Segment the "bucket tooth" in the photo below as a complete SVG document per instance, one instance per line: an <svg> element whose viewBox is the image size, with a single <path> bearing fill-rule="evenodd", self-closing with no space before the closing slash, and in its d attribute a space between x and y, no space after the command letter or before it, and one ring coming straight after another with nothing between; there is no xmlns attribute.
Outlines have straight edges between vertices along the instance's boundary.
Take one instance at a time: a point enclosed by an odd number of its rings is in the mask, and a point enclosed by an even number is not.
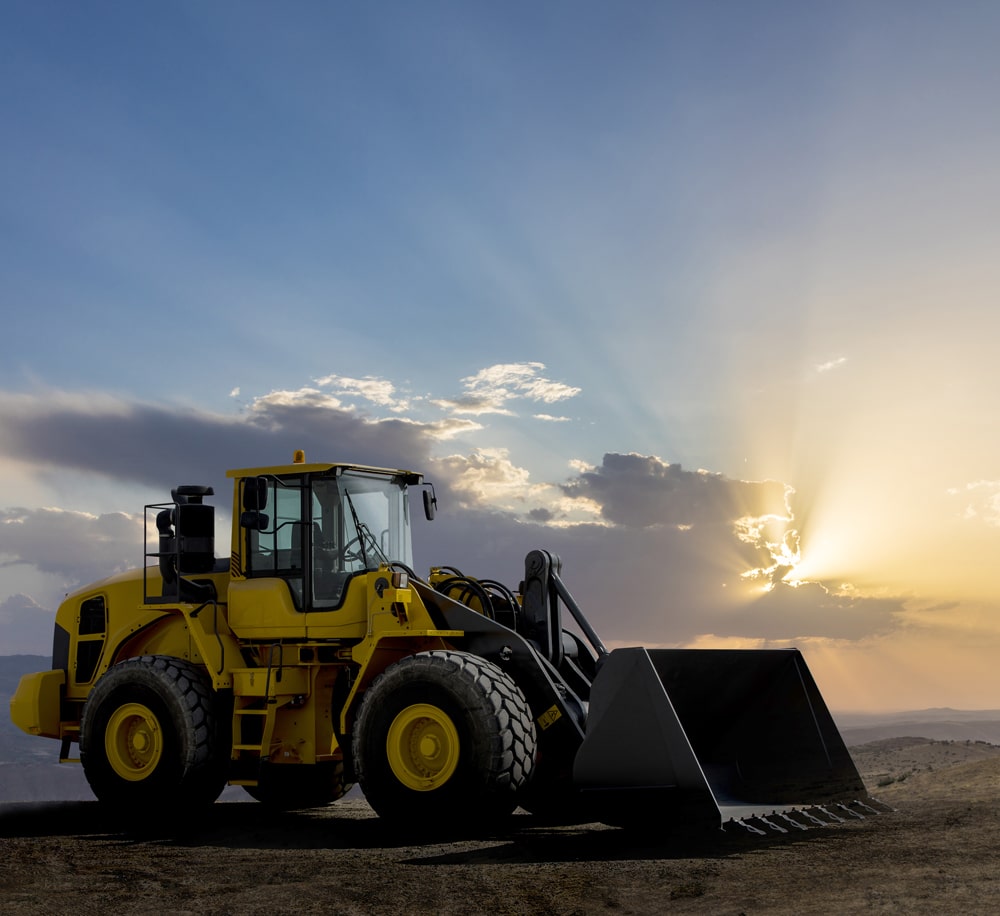
<svg viewBox="0 0 1000 916"><path fill-rule="evenodd" d="M780 812L775 815L780 819L794 828L801 831L808 831L810 828L796 819L791 815L794 813L784 812Z"/></svg>
<svg viewBox="0 0 1000 916"><path fill-rule="evenodd" d="M859 800L856 804L862 804L866 807L872 807L872 811L877 814L889 813L896 812L895 808L879 799L867 794L863 802Z"/></svg>
<svg viewBox="0 0 1000 916"><path fill-rule="evenodd" d="M826 816L832 821L838 823L843 823L845 819L830 811L826 806L816 806L815 810L820 812Z"/></svg>
<svg viewBox="0 0 1000 916"><path fill-rule="evenodd" d="M747 822L747 820L740 818L735 818L728 822L737 825L743 828L754 835L765 836L766 832Z"/></svg>
<svg viewBox="0 0 1000 916"><path fill-rule="evenodd" d="M866 820L865 815L853 810L845 803L838 803L836 807L841 811L845 812L848 817L860 820Z"/></svg>
<svg viewBox="0 0 1000 916"><path fill-rule="evenodd" d="M773 822L767 817L763 815L758 815L753 817L743 819L744 821L767 829L761 829L761 833L765 834L769 831L782 834L787 834L788 830Z"/></svg>
<svg viewBox="0 0 1000 916"><path fill-rule="evenodd" d="M865 802L859 799L855 799L850 804L859 808L862 810L874 815L878 815L880 812L875 808L869 805Z"/></svg>
<svg viewBox="0 0 1000 916"><path fill-rule="evenodd" d="M806 819L807 820L820 827L824 827L829 826L829 822L815 816L810 810L804 809L796 809L795 814Z"/></svg>

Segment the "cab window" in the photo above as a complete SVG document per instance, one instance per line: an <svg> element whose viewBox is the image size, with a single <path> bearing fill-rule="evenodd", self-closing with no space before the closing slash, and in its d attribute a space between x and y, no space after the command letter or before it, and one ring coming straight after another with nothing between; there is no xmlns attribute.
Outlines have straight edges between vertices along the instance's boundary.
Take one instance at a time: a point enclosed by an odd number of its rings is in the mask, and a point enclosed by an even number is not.
<svg viewBox="0 0 1000 916"><path fill-rule="evenodd" d="M287 580L297 607L302 608L303 604L304 559L305 555L303 505L303 482L300 478L288 479L271 478L266 481L269 524L262 530L249 530L249 552L248 577L279 577Z"/></svg>

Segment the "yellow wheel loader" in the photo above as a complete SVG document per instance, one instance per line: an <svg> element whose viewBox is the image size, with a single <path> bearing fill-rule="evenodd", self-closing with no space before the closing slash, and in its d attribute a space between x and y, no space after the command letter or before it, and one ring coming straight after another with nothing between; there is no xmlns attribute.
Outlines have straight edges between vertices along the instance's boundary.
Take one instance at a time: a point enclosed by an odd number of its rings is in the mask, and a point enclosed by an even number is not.
<svg viewBox="0 0 1000 916"><path fill-rule="evenodd" d="M261 803L284 808L315 807L337 800L356 782L379 816L412 828L492 824L519 805L548 818L638 826L709 826L839 804L845 812L865 788L800 653L792 651L606 649L563 583L559 559L543 550L529 552L519 589L439 566L424 581L412 571L409 491L421 487L425 514L434 517L434 488L412 471L333 463L307 463L300 452L291 465L234 470L230 557L216 560L211 488L179 485L168 502L146 506L146 564L68 595L56 616L52 670L24 676L11 703L12 720L26 732L60 740L62 762L79 761L98 800L121 812L189 812L214 801L227 783L241 786Z"/></svg>

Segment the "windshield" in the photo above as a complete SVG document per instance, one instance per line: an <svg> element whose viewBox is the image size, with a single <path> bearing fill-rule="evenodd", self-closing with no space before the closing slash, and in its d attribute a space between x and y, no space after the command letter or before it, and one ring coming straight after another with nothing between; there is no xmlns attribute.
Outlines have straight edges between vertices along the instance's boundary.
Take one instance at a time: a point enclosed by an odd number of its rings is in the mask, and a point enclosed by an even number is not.
<svg viewBox="0 0 1000 916"><path fill-rule="evenodd" d="M356 574L394 562L412 566L412 558L406 486L397 478L346 470L336 477L257 477L256 482L264 491L253 500L255 512L266 506L265 527L248 529L248 577L280 577L287 581L297 608L301 610L331 610L341 606L348 581Z"/></svg>
<svg viewBox="0 0 1000 916"><path fill-rule="evenodd" d="M340 603L347 580L355 573L375 569L380 565L395 562L412 565L412 557L406 489L395 480L353 472L346 472L336 478L314 479L312 490L312 544L313 608L334 607Z"/></svg>

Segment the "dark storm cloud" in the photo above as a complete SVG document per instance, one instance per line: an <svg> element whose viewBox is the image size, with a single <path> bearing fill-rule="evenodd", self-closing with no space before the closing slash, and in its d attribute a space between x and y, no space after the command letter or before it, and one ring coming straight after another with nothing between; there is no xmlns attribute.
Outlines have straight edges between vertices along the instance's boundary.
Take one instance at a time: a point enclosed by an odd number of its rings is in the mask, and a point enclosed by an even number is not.
<svg viewBox="0 0 1000 916"><path fill-rule="evenodd" d="M30 509L0 509L0 569L20 565L32 566L40 572L55 576L69 588L140 564L142 541L142 517L115 513L95 515L52 508Z"/></svg>
<svg viewBox="0 0 1000 916"><path fill-rule="evenodd" d="M346 461L393 467L419 466L428 461L430 438L425 428L402 420L369 421L343 409L300 397L259 399L245 417L230 418L187 409L115 401L102 396L89 403L84 397L57 395L50 398L26 396L0 396L0 452L35 465L92 472L109 478L151 485L162 492L179 483L210 483L224 487L224 471L230 468L289 463L294 449L304 449L312 460Z"/></svg>
<svg viewBox="0 0 1000 916"><path fill-rule="evenodd" d="M639 641L685 642L701 635L777 640L811 637L859 639L891 629L901 605L897 600L838 596L816 582L797 587L779 581L768 592L762 589L769 579L746 580L742 573L770 566L776 561L765 541L780 543L785 532L794 532L793 490L780 481L743 481L704 471L688 471L652 456L608 453L599 468L583 473L563 486L567 495L588 497L600 506L602 518L618 527L594 530L586 537L570 536L562 546L567 568L600 603L615 626ZM761 532L757 540L745 537L753 529Z"/></svg>
<svg viewBox="0 0 1000 916"><path fill-rule="evenodd" d="M287 463L294 448L305 448L309 459L356 462L426 471L437 485L441 512L432 524L414 512L415 566L423 574L432 565L455 565L470 575L501 580L516 588L523 575L524 556L538 547L562 556L564 580L605 640L638 644L684 644L706 634L774 639L805 637L861 638L890 627L896 604L834 597L818 586L795 589L782 585L767 593L742 579L740 574L769 560L766 550L737 536L737 518L787 514L784 484L737 481L718 474L688 471L650 456L608 453L598 469L583 472L563 485L564 495L597 503L605 524L556 527L550 510L539 509L525 518L468 504L468 493L453 490L448 462L431 459L431 447L440 429L401 420L369 421L317 392L292 392L259 398L245 415L234 418L181 409L63 395L50 398L0 396L0 455L53 469L72 469L151 486L153 500L164 499L177 483L210 483L226 494L225 468ZM141 515L90 515L59 510L0 510L0 563L29 565L74 587L141 562Z"/></svg>
<svg viewBox="0 0 1000 916"><path fill-rule="evenodd" d="M562 487L567 496L589 498L600 505L603 518L614 524L629 527L645 527L664 524L691 525L706 522L712 524L722 521L732 522L744 515L787 514L785 484L773 481L751 482L729 479L720 474L685 470L678 464L666 463L653 456L607 453L600 468L581 473Z"/></svg>
<svg viewBox="0 0 1000 916"><path fill-rule="evenodd" d="M561 528L525 523L502 513L460 509L442 502L440 514L432 524L420 518L415 524L415 558L418 571L433 565L454 565L470 576L498 579L515 588L524 576L524 557L531 549L545 549L559 556L563 564L562 578L604 640L637 645L683 645L705 635L789 641L809 637L858 640L892 628L899 601L834 596L817 583L795 588L782 583L768 593L740 578L756 553L734 536L731 522L721 517L711 525L703 514L701 523L689 529L667 526L631 528L590 525Z"/></svg>
<svg viewBox="0 0 1000 916"><path fill-rule="evenodd" d="M831 592L818 583L804 583L794 587L786 583L778 583L773 589L761 595L730 616L728 623L729 635L754 635L767 640L785 640L800 637L820 636L837 639L856 640L890 631L896 624L896 614L903 609L900 599L849 596Z"/></svg>

